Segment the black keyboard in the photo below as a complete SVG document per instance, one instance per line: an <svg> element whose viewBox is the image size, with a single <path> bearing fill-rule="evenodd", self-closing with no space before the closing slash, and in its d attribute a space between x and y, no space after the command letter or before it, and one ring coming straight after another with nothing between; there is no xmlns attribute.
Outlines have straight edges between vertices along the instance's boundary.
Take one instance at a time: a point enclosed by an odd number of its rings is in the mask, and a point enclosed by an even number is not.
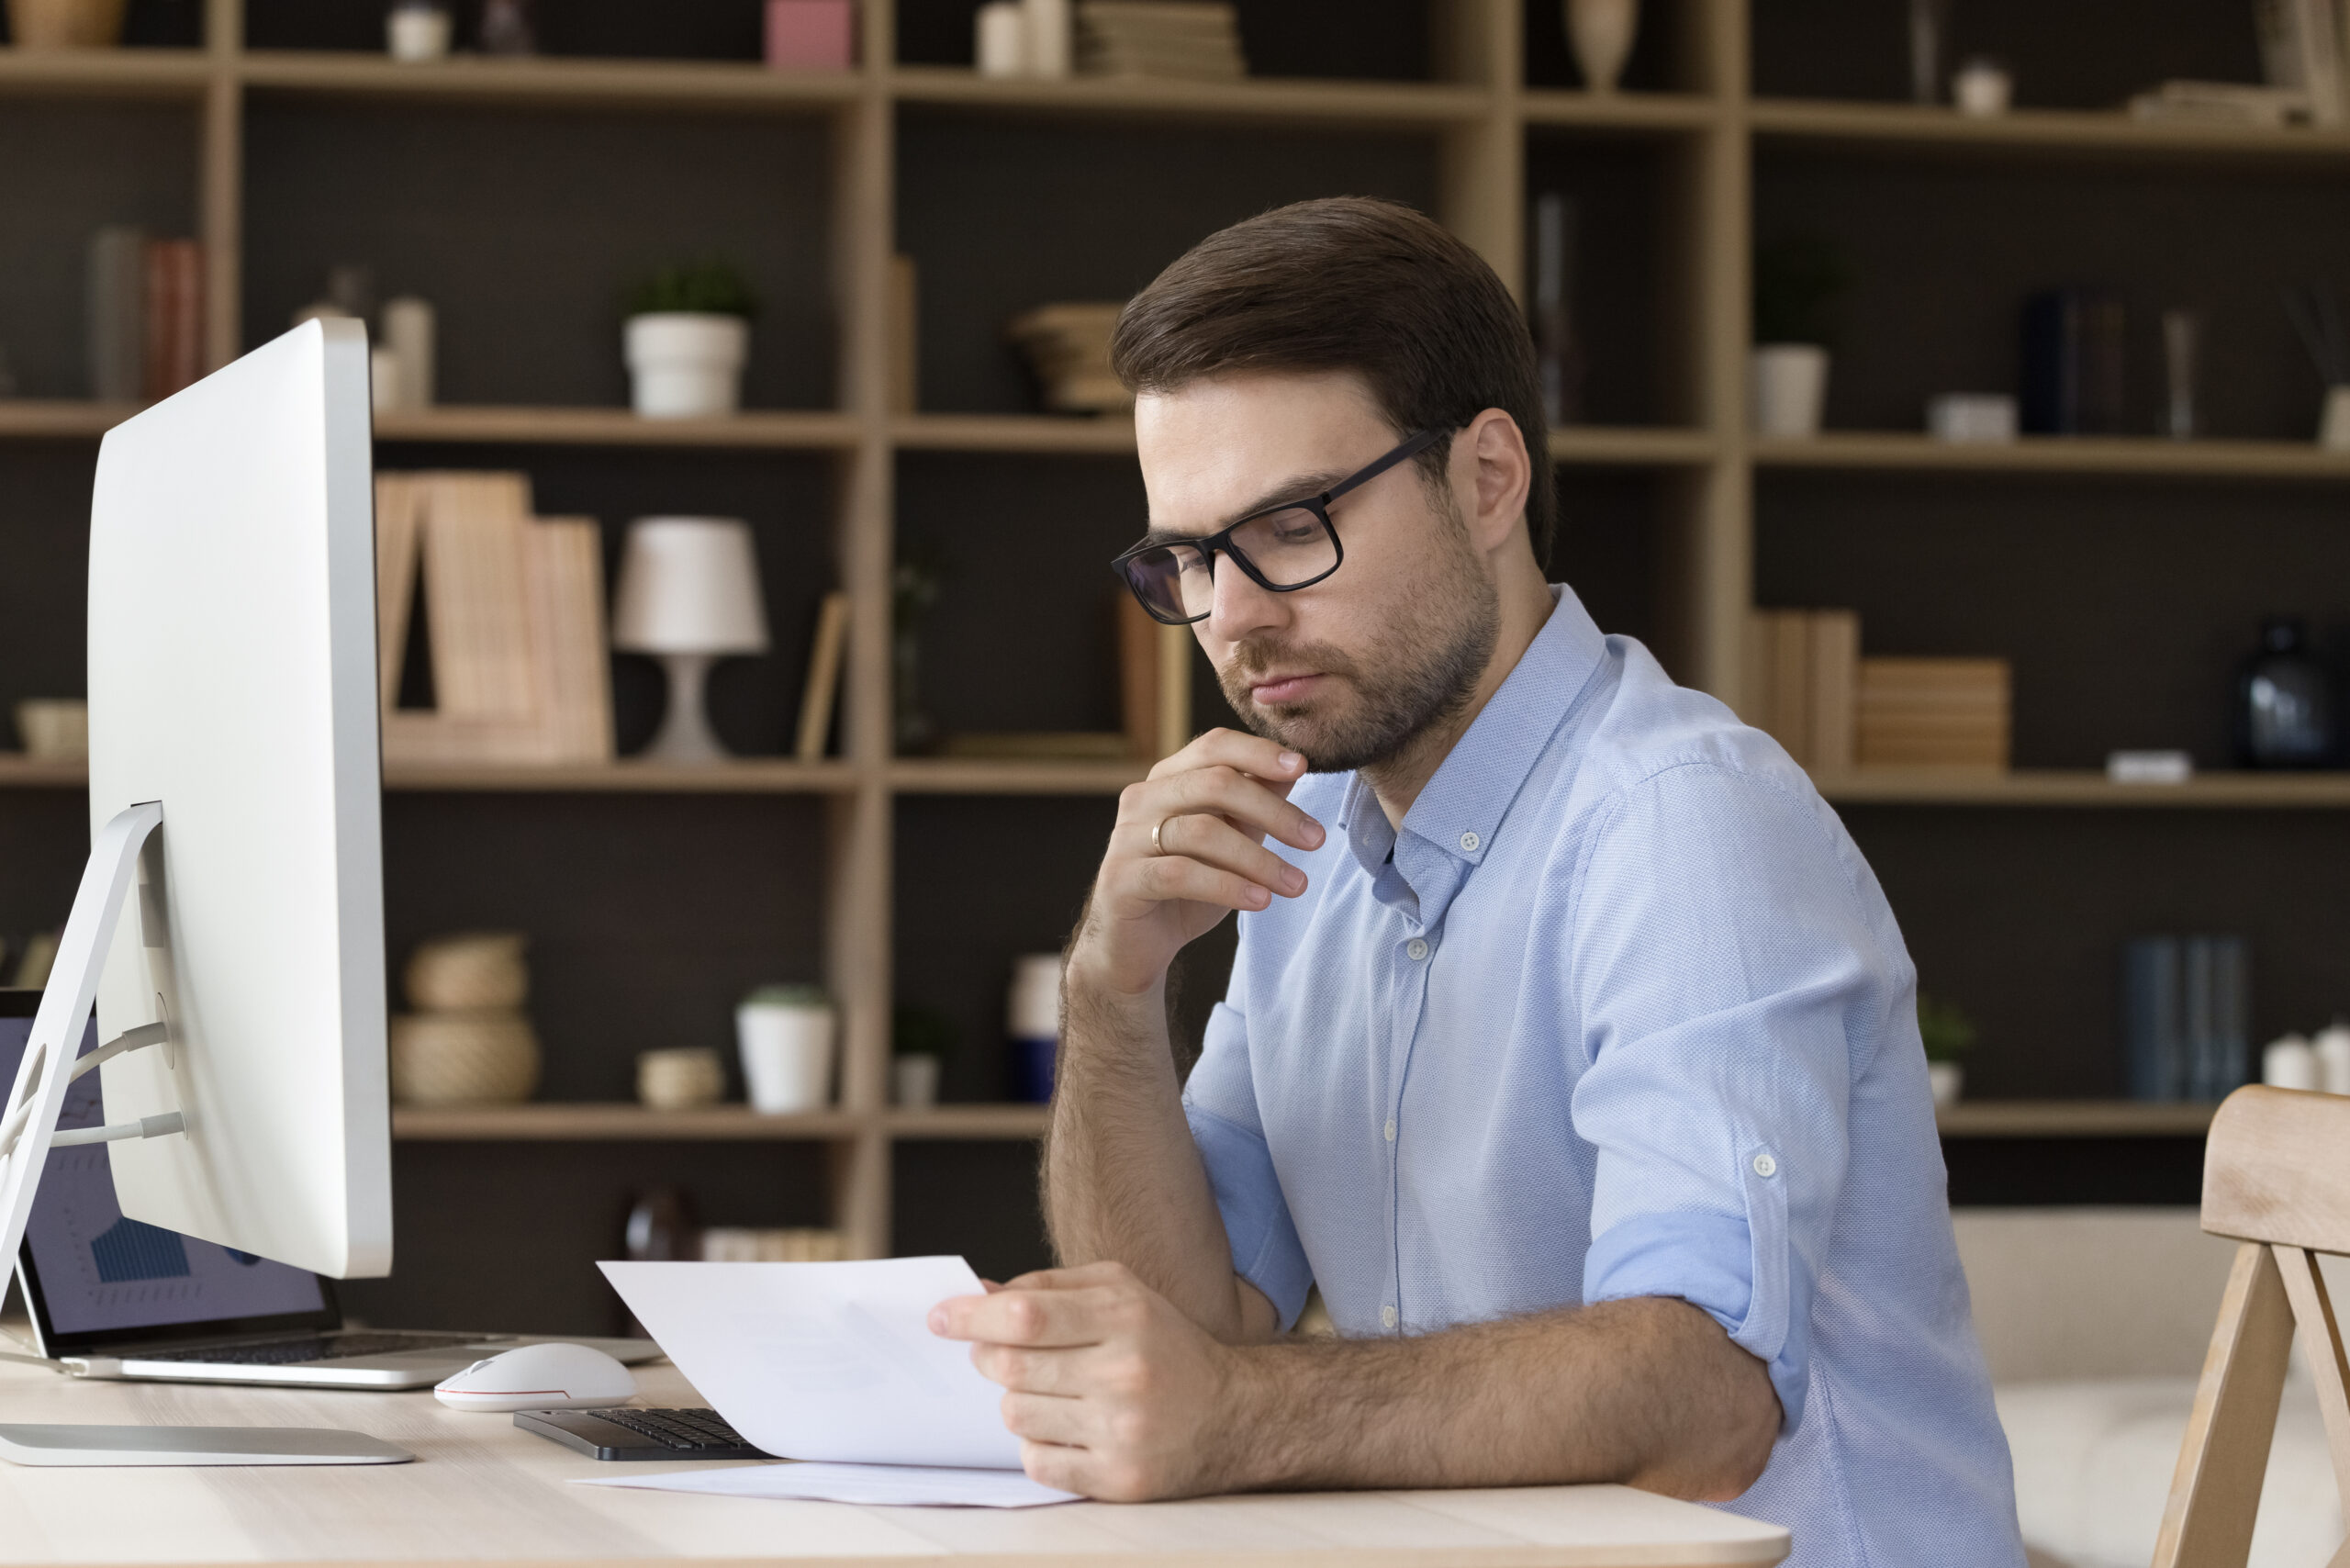
<svg viewBox="0 0 2350 1568"><path fill-rule="evenodd" d="M761 1460L774 1457L753 1446L712 1410L702 1408L619 1408L587 1410L549 1410L515 1412L515 1425L600 1460Z"/></svg>
<svg viewBox="0 0 2350 1568"><path fill-rule="evenodd" d="M383 1355L408 1351L442 1350L482 1342L473 1336L389 1332L376 1333L354 1332L199 1349L138 1352L132 1359L142 1361L274 1366Z"/></svg>

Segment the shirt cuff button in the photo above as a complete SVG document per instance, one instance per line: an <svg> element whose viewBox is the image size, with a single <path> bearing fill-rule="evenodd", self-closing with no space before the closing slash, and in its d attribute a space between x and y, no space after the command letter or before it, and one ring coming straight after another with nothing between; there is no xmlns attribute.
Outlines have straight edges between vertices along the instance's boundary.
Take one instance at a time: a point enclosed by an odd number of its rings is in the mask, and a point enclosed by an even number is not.
<svg viewBox="0 0 2350 1568"><path fill-rule="evenodd" d="M1381 1311L1381 1320L1383 1327L1392 1329L1395 1327L1398 1321L1398 1313L1393 1305L1383 1305Z"/></svg>
<svg viewBox="0 0 2350 1568"><path fill-rule="evenodd" d="M1751 1161L1751 1169L1758 1177L1767 1179L1774 1176L1778 1168L1775 1159L1771 1154L1765 1152L1755 1155Z"/></svg>

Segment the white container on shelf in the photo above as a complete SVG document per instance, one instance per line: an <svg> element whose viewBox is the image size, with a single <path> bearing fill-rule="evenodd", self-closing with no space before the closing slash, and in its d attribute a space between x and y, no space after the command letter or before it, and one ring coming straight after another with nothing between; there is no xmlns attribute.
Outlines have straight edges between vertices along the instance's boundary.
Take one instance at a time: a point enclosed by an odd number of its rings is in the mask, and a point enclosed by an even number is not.
<svg viewBox="0 0 2350 1568"><path fill-rule="evenodd" d="M1930 1087L1932 1102L1937 1108L1954 1106L1960 1101L1964 1084L1964 1066L1956 1062L1929 1062Z"/></svg>
<svg viewBox="0 0 2350 1568"><path fill-rule="evenodd" d="M741 375L747 357L748 321L737 316L699 312L651 312L629 318L624 328L624 356L631 375L634 412L647 418L701 418L731 416L739 409Z"/></svg>
<svg viewBox="0 0 2350 1568"><path fill-rule="evenodd" d="M396 407L408 409L429 408L435 402L435 314L429 301L411 296L400 296L386 301L382 308L383 342L396 355Z"/></svg>
<svg viewBox="0 0 2350 1568"><path fill-rule="evenodd" d="M902 1109L927 1110L935 1107L941 1064L938 1058L926 1054L907 1054L895 1057L892 1061L893 1102Z"/></svg>
<svg viewBox="0 0 2350 1568"><path fill-rule="evenodd" d="M2329 388L2323 404L2318 439L2319 445L2331 450L2350 450L2350 386L2335 386Z"/></svg>
<svg viewBox="0 0 2350 1568"><path fill-rule="evenodd" d="M2319 1059L2310 1042L2301 1036L2295 1034L2282 1036L2267 1045L2262 1053L2262 1081L2270 1087L2308 1091L2321 1088Z"/></svg>
<svg viewBox="0 0 2350 1568"><path fill-rule="evenodd" d="M1589 91L1597 95L1613 94L1636 40L1639 16L1639 0L1565 0L1564 21L1570 43Z"/></svg>
<svg viewBox="0 0 2350 1568"><path fill-rule="evenodd" d="M1830 363L1828 349L1806 342L1757 345L1751 353L1751 415L1755 434L1767 437L1811 437L1820 431Z"/></svg>
<svg viewBox="0 0 2350 1568"><path fill-rule="evenodd" d="M1026 61L1030 75L1056 79L1071 75L1073 67L1072 10L1070 0L1023 0Z"/></svg>
<svg viewBox="0 0 2350 1568"><path fill-rule="evenodd" d="M401 62L426 62L443 60L450 51L453 20L447 7L431 0L400 0L386 13L386 50L391 58Z"/></svg>
<svg viewBox="0 0 2350 1568"><path fill-rule="evenodd" d="M1020 0L993 0L980 6L975 17L975 63L979 75L991 78L1011 78L1027 75L1029 65L1027 21Z"/></svg>
<svg viewBox="0 0 2350 1568"><path fill-rule="evenodd" d="M2350 1024L2338 1019L2313 1038L2312 1050L2318 1064L2319 1087L2331 1093L2350 1095Z"/></svg>
<svg viewBox="0 0 2350 1568"><path fill-rule="evenodd" d="M735 1010L738 1039L748 1100L762 1114L787 1114L822 1110L830 1103L835 1024L834 1010L813 987L777 987L756 991Z"/></svg>

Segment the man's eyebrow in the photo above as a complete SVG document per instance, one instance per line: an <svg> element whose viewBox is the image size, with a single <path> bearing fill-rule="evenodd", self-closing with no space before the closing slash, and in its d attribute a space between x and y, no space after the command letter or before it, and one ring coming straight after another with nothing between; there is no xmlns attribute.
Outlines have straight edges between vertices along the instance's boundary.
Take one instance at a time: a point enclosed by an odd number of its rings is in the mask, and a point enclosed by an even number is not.
<svg viewBox="0 0 2350 1568"><path fill-rule="evenodd" d="M1257 499L1237 510L1214 527L1202 532L1152 527L1145 533L1142 545L1154 546L1184 543L1207 536L1242 520L1282 505L1318 496L1345 478L1349 470L1327 469L1293 476L1264 491Z"/></svg>

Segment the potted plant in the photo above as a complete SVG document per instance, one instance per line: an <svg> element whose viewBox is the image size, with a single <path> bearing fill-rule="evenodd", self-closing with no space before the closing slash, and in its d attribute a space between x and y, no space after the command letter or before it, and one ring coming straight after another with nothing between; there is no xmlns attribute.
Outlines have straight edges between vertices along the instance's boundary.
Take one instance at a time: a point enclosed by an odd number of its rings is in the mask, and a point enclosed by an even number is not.
<svg viewBox="0 0 2350 1568"><path fill-rule="evenodd" d="M1804 237L1757 248L1753 263L1753 347L1751 375L1753 428L1762 436L1802 437L1818 434L1829 373L1835 304L1850 285L1850 272L1841 253L1826 241Z"/></svg>
<svg viewBox="0 0 2350 1568"><path fill-rule="evenodd" d="M661 268L632 288L627 297L624 349L635 413L649 418L722 417L739 409L741 375L747 353L748 324L758 309L756 298L738 269L720 262L709 261Z"/></svg>
<svg viewBox="0 0 2350 1568"><path fill-rule="evenodd" d="M894 1010L892 1023L892 1088L894 1103L905 1109L929 1109L935 1105L942 1060L954 1047L957 1032L953 1021L935 1008L907 1004Z"/></svg>
<svg viewBox="0 0 2350 1568"><path fill-rule="evenodd" d="M1932 1101L1938 1108L1956 1103L1962 1095L1964 1077L1963 1059L1978 1036L1976 1027L1957 1006L1919 994L1918 1002L1919 1032L1928 1063Z"/></svg>

